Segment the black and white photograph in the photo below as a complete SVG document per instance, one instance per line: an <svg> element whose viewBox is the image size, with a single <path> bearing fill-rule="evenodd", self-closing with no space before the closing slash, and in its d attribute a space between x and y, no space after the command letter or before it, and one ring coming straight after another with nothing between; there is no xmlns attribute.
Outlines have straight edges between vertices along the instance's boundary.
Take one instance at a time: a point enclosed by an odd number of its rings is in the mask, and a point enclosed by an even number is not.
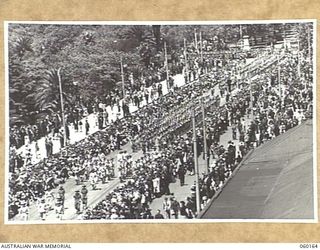
<svg viewBox="0 0 320 250"><path fill-rule="evenodd" d="M265 20L261 21L179 22L27 22L11 21L5 22L6 95L6 175L4 212L6 224L80 223L161 223L268 222L317 222L316 121L315 20Z"/></svg>

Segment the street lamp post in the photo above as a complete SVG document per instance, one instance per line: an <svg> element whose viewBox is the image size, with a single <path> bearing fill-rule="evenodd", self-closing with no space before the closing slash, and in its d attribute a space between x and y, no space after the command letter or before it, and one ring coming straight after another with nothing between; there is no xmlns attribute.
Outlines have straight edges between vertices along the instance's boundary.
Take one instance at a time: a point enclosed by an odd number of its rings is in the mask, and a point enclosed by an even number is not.
<svg viewBox="0 0 320 250"><path fill-rule="evenodd" d="M185 73L187 77L186 78L188 83L189 79L188 65L187 58L187 49L186 44L186 40L184 37L184 52L185 68Z"/></svg>
<svg viewBox="0 0 320 250"><path fill-rule="evenodd" d="M196 129L195 114L195 110L196 109L192 108L191 113L192 122L193 130L193 135L194 153L195 172L196 181L195 179L196 185L196 206L198 216L201 210L200 203L200 196L199 177L199 168L198 163L197 148L197 144Z"/></svg>
<svg viewBox="0 0 320 250"><path fill-rule="evenodd" d="M251 115L250 119L253 120L253 101L252 86L252 81L250 73L248 72L249 83L250 91L250 117Z"/></svg>
<svg viewBox="0 0 320 250"><path fill-rule="evenodd" d="M207 130L206 122L206 118L205 107L203 97L201 100L202 112L203 128L204 152L204 158L206 162L206 172L209 173L209 159L208 152L207 137L207 133L206 128Z"/></svg>
<svg viewBox="0 0 320 250"><path fill-rule="evenodd" d="M64 133L63 134L64 138L64 142L63 146L65 146L67 141L66 130L67 129L66 126L64 110L63 93L62 88L62 84L60 72L61 71L61 67L60 67L57 72L58 79L59 85L60 98L61 108L62 117L63 129Z"/></svg>
<svg viewBox="0 0 320 250"><path fill-rule="evenodd" d="M168 91L169 93L169 73L168 64L167 51L166 42L164 42L164 46L165 60L166 77L166 83Z"/></svg>
<svg viewBox="0 0 320 250"><path fill-rule="evenodd" d="M308 44L308 57L310 63L311 61L311 47L310 42L311 44L310 38L311 40L310 32L310 28L308 25L308 34L307 32L308 36L308 40L307 38Z"/></svg>
<svg viewBox="0 0 320 250"><path fill-rule="evenodd" d="M121 70L121 74L122 86L123 98L125 98L125 85L124 76L123 63L122 58L121 56L120 62Z"/></svg>
<svg viewBox="0 0 320 250"><path fill-rule="evenodd" d="M200 45L200 56L201 62L203 65L203 50L202 45L203 47L202 40L202 32L199 33Z"/></svg>
<svg viewBox="0 0 320 250"><path fill-rule="evenodd" d="M298 49L297 53L298 65L298 76L300 77L301 76L301 72L300 59L300 32L299 30L298 41Z"/></svg>
<svg viewBox="0 0 320 250"><path fill-rule="evenodd" d="M280 111L281 109L282 99L282 95L281 91L282 93L281 86L281 81L280 77L281 77L280 65L280 61L279 56L277 57L278 63L277 67L278 73L278 81L279 89L280 105Z"/></svg>

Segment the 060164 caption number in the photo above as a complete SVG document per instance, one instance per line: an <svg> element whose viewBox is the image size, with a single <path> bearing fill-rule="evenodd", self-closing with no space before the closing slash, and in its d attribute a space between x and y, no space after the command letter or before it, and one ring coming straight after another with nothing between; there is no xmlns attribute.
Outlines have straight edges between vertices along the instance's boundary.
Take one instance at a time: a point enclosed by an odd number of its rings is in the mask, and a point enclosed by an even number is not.
<svg viewBox="0 0 320 250"><path fill-rule="evenodd" d="M313 249L318 248L318 244L315 244L306 243L298 245L301 247L299 248L308 249L308 248Z"/></svg>

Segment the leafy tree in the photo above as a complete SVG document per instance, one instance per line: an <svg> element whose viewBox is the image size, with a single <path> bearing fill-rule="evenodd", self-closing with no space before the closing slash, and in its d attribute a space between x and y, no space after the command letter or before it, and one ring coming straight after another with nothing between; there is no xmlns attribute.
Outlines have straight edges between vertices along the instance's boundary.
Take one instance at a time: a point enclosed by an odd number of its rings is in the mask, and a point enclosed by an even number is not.
<svg viewBox="0 0 320 250"><path fill-rule="evenodd" d="M35 101L35 107L39 110L46 113L52 113L57 111L61 108L60 98L59 81L58 70L54 69L48 71L41 82L36 86L35 91L31 96ZM67 104L71 103L72 99L70 95L63 91L63 98L65 103ZM61 75L61 84L65 86L65 80Z"/></svg>

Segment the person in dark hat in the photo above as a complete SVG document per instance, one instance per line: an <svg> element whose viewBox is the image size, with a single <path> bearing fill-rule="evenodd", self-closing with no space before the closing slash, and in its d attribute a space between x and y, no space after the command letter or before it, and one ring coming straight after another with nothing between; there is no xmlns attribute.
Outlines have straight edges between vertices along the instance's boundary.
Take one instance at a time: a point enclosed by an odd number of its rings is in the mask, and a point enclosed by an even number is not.
<svg viewBox="0 0 320 250"><path fill-rule="evenodd" d="M160 210L158 208L156 215L155 213L154 219L164 219L164 216L162 215Z"/></svg>

